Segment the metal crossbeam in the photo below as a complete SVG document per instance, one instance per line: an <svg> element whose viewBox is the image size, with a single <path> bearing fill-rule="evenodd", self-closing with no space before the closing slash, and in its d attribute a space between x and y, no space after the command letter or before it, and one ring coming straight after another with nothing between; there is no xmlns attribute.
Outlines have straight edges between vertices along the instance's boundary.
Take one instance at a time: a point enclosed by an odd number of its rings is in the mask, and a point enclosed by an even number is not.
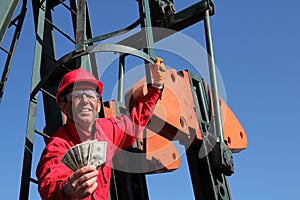
<svg viewBox="0 0 300 200"><path fill-rule="evenodd" d="M19 2L19 0L1 0L0 13L0 45L1 43L3 38L8 28L12 18L17 6L18 6Z"/></svg>
<svg viewBox="0 0 300 200"><path fill-rule="evenodd" d="M18 2L19 1L10 1L11 5L7 5L8 1L2 2L0 9L0 44L7 29L10 23L14 24L15 26L15 30L12 38L11 43L9 50L7 50L1 47L1 51L2 50L7 53L7 56L0 83L0 102L1 102L4 91L4 90L12 62L12 61L17 44L21 31L26 13L27 7L26 9L27 1L28 0L23 0L23 4L20 12L18 16L13 20L9 23L11 19L16 6L17 6ZM3 9L8 9L6 10L1 10Z"/></svg>

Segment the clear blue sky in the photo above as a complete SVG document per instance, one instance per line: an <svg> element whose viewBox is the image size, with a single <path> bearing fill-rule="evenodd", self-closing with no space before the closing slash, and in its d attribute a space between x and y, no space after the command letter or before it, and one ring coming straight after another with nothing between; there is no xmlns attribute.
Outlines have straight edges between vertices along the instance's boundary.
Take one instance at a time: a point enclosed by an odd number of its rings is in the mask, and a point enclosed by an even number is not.
<svg viewBox="0 0 300 200"><path fill-rule="evenodd" d="M299 120L300 84L298 83L300 70L300 23L299 2L295 0L285 2L276 0L272 1L240 1L236 0L228 1L215 0L216 14L211 19L216 63L223 81L226 92L226 101L238 118L246 131L249 143L248 149L234 155L235 173L228 178L230 190L234 200L273 199L271 200L296 199L300 197L299 148L300 134L299 127ZM1 173L0 190L1 199L18 199L22 167L32 66L33 66L34 46L35 41L31 2L28 2L28 11L22 31L3 98L0 107L0 118L2 138L0 142L0 153L2 160L0 168ZM136 1L106 1L91 8L91 13L96 12L101 16L93 22L94 36L99 35L123 28L137 19L138 15L138 6ZM171 199L177 200L186 199L194 199L183 156L182 168L170 174L154 176L148 179L149 184L150 200ZM203 45L204 44L203 23L200 22L181 32ZM35 177L34 170L43 146L41 136L36 136L35 141L32 177ZM183 69L187 68L183 61L177 64L172 56L164 58L169 68ZM38 104L38 108L36 129L42 130L44 125L42 104ZM182 1L174 0L177 12L198 1L190 0ZM35 185L31 183L30 199L39 199ZM104 96L108 101L111 96L109 88L105 82ZM72 51L63 48L58 51L58 57ZM70 18L59 21L63 25L68 22ZM0 68L4 65L3 57L0 57ZM58 7L55 11L62 12ZM90 0L91 4L97 0Z"/></svg>

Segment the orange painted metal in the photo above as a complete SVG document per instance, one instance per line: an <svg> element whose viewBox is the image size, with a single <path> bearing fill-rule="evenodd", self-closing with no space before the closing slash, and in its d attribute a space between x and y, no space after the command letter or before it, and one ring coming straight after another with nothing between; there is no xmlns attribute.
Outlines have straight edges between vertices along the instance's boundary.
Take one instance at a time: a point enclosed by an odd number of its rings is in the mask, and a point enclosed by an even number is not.
<svg viewBox="0 0 300 200"><path fill-rule="evenodd" d="M164 73L165 81L165 86L160 100L154 112L154 114L148 127L152 131L169 140L177 140L186 146L194 141L195 139L202 140L202 136L200 128L191 87L189 73L186 71L182 71L178 72L173 69L169 69ZM248 147L248 143L245 131L237 118L225 102L220 97L220 105L222 116L224 135L225 142L234 154ZM126 94L126 105L129 106L132 101L141 95L145 95L147 91L147 87L145 83L145 79L142 79L129 89Z"/></svg>
<svg viewBox="0 0 300 200"><path fill-rule="evenodd" d="M140 134L139 139L140 144L139 145L139 149L143 152L145 152L146 160L147 163L143 163L144 171L150 174L168 172L176 170L180 167L180 157L179 153L173 143L161 136L146 128L144 132ZM126 109L116 105L118 103L115 101L109 101L103 103L104 112L106 117L114 117L118 112L119 114L119 109Z"/></svg>
<svg viewBox="0 0 300 200"><path fill-rule="evenodd" d="M140 143L140 147L142 151L146 152L146 159L149 163L150 169L148 170L151 174L158 173L174 171L180 167L180 155L173 143L161 136L148 129L147 128L143 136L141 135L139 139Z"/></svg>
<svg viewBox="0 0 300 200"><path fill-rule="evenodd" d="M160 99L155 109L154 114L148 127L153 131L166 138L169 140L179 140L179 142L184 143L189 141L193 141L194 138L202 139L201 132L199 126L196 110L190 85L189 80L188 74L186 72L180 73L173 69L169 69L164 73L165 81L164 89ZM145 83L145 79L142 79L133 86L128 90L125 97L126 105L129 106L131 101L142 95L145 95L147 91L147 87Z"/></svg>
<svg viewBox="0 0 300 200"><path fill-rule="evenodd" d="M229 148L233 153L237 153L247 148L248 146L248 142L246 134L241 124L235 115L223 99L220 99L220 106L222 114L222 118L224 134L224 139Z"/></svg>

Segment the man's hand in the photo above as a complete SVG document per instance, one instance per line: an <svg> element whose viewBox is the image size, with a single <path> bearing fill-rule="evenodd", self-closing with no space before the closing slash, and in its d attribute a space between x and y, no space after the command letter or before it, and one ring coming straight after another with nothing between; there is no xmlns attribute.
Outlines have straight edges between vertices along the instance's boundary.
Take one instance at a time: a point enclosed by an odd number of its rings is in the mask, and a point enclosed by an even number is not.
<svg viewBox="0 0 300 200"><path fill-rule="evenodd" d="M166 70L166 68L163 62L163 59L162 59L158 57L156 57L155 65L151 65L150 67L153 81L153 85L156 86L163 86L165 80L163 76L163 72L167 71Z"/></svg>
<svg viewBox="0 0 300 200"><path fill-rule="evenodd" d="M83 167L74 172L68 179L68 181L64 186L64 192L66 195L70 200L76 200L83 199L87 197L93 193L96 189L98 185L97 183L97 179L98 171L94 165L89 165L84 167Z"/></svg>

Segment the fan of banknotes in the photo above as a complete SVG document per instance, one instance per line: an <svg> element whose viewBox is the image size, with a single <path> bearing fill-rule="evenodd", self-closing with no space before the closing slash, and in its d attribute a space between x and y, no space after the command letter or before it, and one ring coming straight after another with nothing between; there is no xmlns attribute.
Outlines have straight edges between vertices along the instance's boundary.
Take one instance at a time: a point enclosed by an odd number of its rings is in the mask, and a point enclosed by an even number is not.
<svg viewBox="0 0 300 200"><path fill-rule="evenodd" d="M89 141L83 142L74 146L65 153L60 161L73 171L75 171L80 168L87 165L95 165L96 167L97 168L105 163L106 159L106 156L107 142L100 141L96 140L91 140L93 141Z"/></svg>

